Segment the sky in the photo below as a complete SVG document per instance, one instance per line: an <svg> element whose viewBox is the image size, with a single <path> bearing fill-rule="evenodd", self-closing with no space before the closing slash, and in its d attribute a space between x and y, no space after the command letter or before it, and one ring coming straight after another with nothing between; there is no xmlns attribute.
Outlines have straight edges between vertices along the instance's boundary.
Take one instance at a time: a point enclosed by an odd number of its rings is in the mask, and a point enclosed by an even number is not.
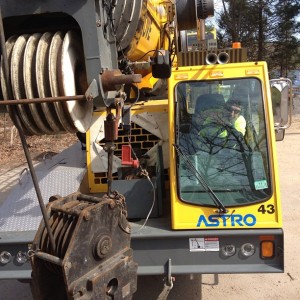
<svg viewBox="0 0 300 300"><path fill-rule="evenodd" d="M216 17L217 13L221 11L223 6L223 5L221 0L214 0L214 5L215 15ZM216 25L215 21L215 17L211 17L210 19L209 17L209 22L214 23L212 24Z"/></svg>

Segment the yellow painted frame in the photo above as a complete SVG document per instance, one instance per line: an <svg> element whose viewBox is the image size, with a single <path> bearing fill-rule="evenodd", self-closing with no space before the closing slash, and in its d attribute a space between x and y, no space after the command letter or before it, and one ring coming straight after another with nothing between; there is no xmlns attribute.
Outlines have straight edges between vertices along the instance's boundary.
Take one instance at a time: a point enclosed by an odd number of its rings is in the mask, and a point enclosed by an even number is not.
<svg viewBox="0 0 300 300"><path fill-rule="evenodd" d="M171 217L173 229L231 229L278 228L282 228L282 217L279 184L279 177L277 163L277 158L273 116L267 66L265 62L248 62L246 63L239 63L219 65L208 65L193 67L183 67L174 69L169 80L169 110L170 166ZM228 213L223 216L218 215L217 208L192 205L184 202L179 199L177 193L177 187L176 153L173 145L175 141L175 101L174 97L176 84L181 81L192 80L204 80L245 78L247 77L258 78L262 84L262 89L265 116L266 120L266 134L268 138L268 147L270 162L270 169L272 185L272 195L270 199L264 202L257 203L244 206L230 207ZM263 214L257 210L263 203L267 209L274 205L275 212Z"/></svg>

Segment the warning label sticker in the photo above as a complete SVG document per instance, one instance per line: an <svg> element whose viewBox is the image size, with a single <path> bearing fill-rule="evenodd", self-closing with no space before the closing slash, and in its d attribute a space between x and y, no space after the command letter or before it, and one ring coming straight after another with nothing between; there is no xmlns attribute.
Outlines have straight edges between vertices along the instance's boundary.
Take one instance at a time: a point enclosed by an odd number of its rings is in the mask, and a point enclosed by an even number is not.
<svg viewBox="0 0 300 300"><path fill-rule="evenodd" d="M213 237L209 238L189 238L189 244L190 250L191 252L195 252L214 251L219 251L219 238L216 238Z"/></svg>

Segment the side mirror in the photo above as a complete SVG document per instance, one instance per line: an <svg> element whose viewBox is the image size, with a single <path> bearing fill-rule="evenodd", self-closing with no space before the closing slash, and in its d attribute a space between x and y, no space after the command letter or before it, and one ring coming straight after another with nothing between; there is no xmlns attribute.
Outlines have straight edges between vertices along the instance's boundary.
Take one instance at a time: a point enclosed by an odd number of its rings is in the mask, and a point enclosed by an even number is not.
<svg viewBox="0 0 300 300"><path fill-rule="evenodd" d="M271 93L272 101L273 114L274 118L274 125L276 137L276 141L282 141L284 138L285 129L289 128L291 124L292 120L292 81L287 78L276 79L270 80Z"/></svg>

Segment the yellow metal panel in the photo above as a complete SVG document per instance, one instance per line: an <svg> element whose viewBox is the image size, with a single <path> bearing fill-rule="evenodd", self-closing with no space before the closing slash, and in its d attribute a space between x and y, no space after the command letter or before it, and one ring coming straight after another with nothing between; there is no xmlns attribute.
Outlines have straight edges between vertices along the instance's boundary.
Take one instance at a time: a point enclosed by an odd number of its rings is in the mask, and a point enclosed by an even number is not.
<svg viewBox="0 0 300 300"><path fill-rule="evenodd" d="M138 27L134 37L130 45L130 49L127 54L127 56L130 60L135 61L140 59L145 60L155 55L155 51L161 48L160 43L163 38L161 35L161 31L165 22L166 24L167 18L167 13L164 6L159 4L160 1L153 0L151 1L144 1L143 5L140 19ZM168 39L166 35L164 39L166 49L168 49Z"/></svg>

